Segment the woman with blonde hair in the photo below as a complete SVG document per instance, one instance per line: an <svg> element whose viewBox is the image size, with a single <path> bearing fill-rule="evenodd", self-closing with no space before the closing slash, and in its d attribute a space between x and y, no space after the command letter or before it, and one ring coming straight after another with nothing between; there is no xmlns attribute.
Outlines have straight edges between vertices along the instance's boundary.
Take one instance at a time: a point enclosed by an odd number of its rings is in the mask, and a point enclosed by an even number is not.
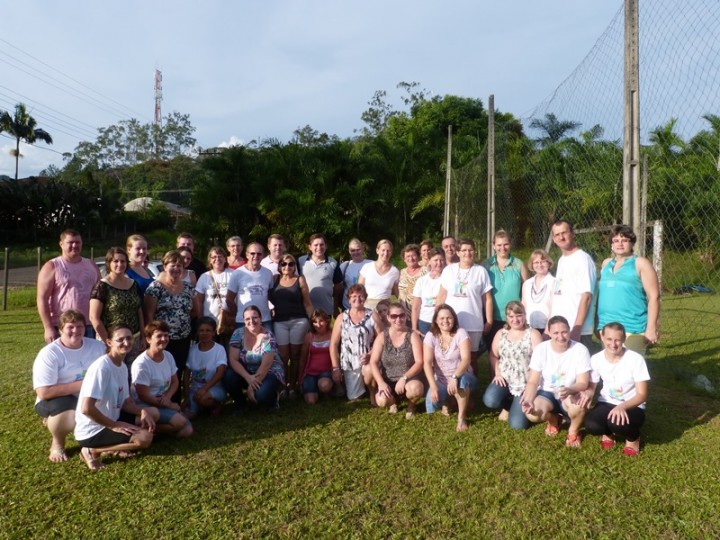
<svg viewBox="0 0 720 540"><path fill-rule="evenodd" d="M364 286L367 293L366 307L373 309L380 300L386 299L392 296L398 296L398 284L400 273L398 269L391 263L391 259L393 251L393 245L387 238L379 241L376 247L377 260L371 264L367 264L361 269L358 283Z"/></svg>
<svg viewBox="0 0 720 540"><path fill-rule="evenodd" d="M545 250L539 249L533 251L529 259L529 266L535 275L524 281L522 288L522 302L526 310L528 323L533 328L545 334L547 322L551 312L553 295L555 287L555 279L550 271L553 265L553 261Z"/></svg>

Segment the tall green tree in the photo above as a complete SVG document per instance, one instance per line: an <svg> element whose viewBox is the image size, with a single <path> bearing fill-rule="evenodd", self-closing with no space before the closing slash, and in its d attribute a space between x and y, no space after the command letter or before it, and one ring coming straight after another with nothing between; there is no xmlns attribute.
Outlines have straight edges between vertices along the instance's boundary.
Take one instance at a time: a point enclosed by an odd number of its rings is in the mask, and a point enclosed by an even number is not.
<svg viewBox="0 0 720 540"><path fill-rule="evenodd" d="M0 118L0 124L3 130L11 134L16 140L16 148L11 152L15 157L16 163L15 180L18 180L19 164L19 159L22 155L20 151L20 142L22 141L28 144L33 144L39 140L52 145L52 137L44 130L36 127L38 122L28 113L26 106L22 103L18 103L15 107L14 114L11 116L9 112L4 112Z"/></svg>

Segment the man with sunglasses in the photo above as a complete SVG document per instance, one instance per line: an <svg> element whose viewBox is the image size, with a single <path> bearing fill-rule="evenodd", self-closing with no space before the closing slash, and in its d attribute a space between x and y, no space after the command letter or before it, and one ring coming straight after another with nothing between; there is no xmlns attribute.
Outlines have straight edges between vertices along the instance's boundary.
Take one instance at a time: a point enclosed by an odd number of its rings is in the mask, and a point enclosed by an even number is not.
<svg viewBox="0 0 720 540"><path fill-rule="evenodd" d="M243 312L246 307L253 305L257 307L260 311L263 326L272 331L273 326L268 301L268 294L273 285L273 272L260 264L264 254L263 247L259 242L251 242L246 249L246 254L247 263L234 271L228 281L226 302L229 310L236 314L236 328L244 326L243 319Z"/></svg>

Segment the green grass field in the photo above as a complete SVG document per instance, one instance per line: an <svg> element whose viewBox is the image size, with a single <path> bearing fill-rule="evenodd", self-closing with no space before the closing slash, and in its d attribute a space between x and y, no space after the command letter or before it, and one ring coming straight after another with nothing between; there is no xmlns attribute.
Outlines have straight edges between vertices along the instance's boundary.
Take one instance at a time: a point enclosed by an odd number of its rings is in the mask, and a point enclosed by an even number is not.
<svg viewBox="0 0 720 540"><path fill-rule="evenodd" d="M636 459L624 457L619 450L601 451L598 438L588 437L579 451L565 449L561 438L548 439L540 426L519 434L481 407L472 416L468 433L455 434L453 419L422 414L410 421L369 408L367 403L352 404L332 399L310 408L298 402L285 402L277 414L250 413L238 419L227 413L216 419L202 418L195 422L196 436L183 442L159 438L143 456L127 461L106 459L106 469L92 474L79 460L75 441L68 442L69 462L53 465L46 459L50 437L32 408L31 367L42 340L42 331L33 306L34 291L12 291L9 311L0 313L2 376L0 380L0 538L15 538L495 538L711 538L720 536L720 469L717 465L717 450L720 446L720 403L715 396L691 388L682 374L698 371L717 381L719 344L717 312L696 333L686 333L684 323L706 299L675 297L664 302L663 343L650 356L651 383L643 453Z"/></svg>

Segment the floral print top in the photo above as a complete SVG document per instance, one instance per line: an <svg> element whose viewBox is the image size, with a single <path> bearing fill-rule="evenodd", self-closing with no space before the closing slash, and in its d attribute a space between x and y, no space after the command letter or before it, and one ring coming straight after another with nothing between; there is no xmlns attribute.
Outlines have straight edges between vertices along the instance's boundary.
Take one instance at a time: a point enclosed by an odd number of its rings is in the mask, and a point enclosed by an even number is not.
<svg viewBox="0 0 720 540"><path fill-rule="evenodd" d="M157 304L155 315L155 319L166 322L170 328L169 336L171 340L182 339L186 338L190 335L191 331L190 313L192 308L193 290L189 284L183 282L183 290L177 294L173 294L165 288L160 281L155 280L148 287L145 294L150 297L156 298Z"/></svg>

